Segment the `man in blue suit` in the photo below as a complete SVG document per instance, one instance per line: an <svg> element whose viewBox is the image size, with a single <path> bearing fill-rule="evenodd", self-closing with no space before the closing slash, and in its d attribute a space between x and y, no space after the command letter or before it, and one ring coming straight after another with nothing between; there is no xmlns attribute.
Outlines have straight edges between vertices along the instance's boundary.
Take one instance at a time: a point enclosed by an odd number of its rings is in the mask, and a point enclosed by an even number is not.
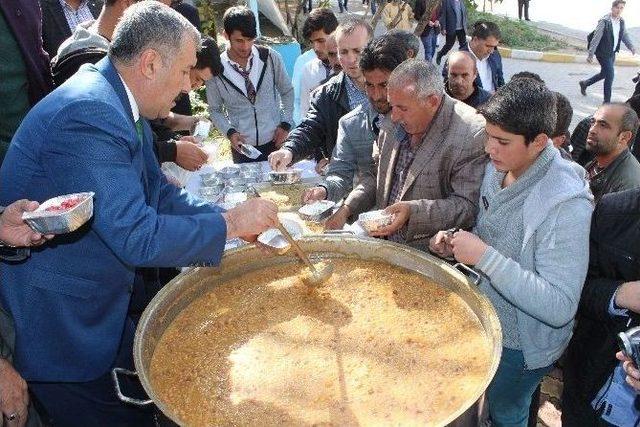
<svg viewBox="0 0 640 427"><path fill-rule="evenodd" d="M473 26L470 43L459 50L468 51L475 57L478 74L475 82L476 86L486 91L492 93L505 84L501 56L497 49L501 37L501 33L498 26L494 22L488 21L477 21ZM448 73L448 59L443 68L443 76L446 80Z"/></svg>
<svg viewBox="0 0 640 427"><path fill-rule="evenodd" d="M60 194L95 191L94 218L75 233L58 236L55 240L32 251L30 262L0 265L0 302L14 320L16 333L14 364L55 426L149 425L152 421L149 413L118 402L108 375L112 366L130 366L134 324L127 315L132 291L140 281L135 272L137 267L184 266L195 263L218 264L227 238L254 236L277 223L277 207L264 199L255 199L226 212L192 198L166 181L154 157L149 119L164 117L174 105L177 96L190 90L189 72L195 64L200 35L188 21L173 10L157 2L143 1L129 8L117 25L108 57L93 65L88 65L34 107L17 130L0 172L0 205L21 198L41 201Z"/></svg>

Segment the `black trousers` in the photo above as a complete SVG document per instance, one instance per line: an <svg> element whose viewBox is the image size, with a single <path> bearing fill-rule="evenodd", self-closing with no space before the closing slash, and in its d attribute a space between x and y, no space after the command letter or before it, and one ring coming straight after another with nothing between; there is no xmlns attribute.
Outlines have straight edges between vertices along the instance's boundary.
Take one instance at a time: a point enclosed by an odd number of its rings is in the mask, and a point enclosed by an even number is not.
<svg viewBox="0 0 640 427"><path fill-rule="evenodd" d="M29 387L44 410L42 417L46 424L56 427L60 426L69 427L104 426L123 427L151 427L155 425L154 416L155 409L154 405L142 408L121 402L116 395L109 371L95 380L79 383L56 383L28 382ZM115 366L133 370L132 350L135 327L133 320L128 319L115 363ZM121 384L124 388L123 392L131 397L147 399L140 384L135 380L125 379Z"/></svg>
<svg viewBox="0 0 640 427"><path fill-rule="evenodd" d="M453 46L457 38L459 47L461 49L467 46L466 34L464 30L456 30L456 32L452 34L448 33L446 35L446 40L445 44L442 49L438 52L437 57L437 62L439 63L442 57L446 55Z"/></svg>
<svg viewBox="0 0 640 427"><path fill-rule="evenodd" d="M518 13L520 21L522 19L523 11L524 9L524 16L526 20L529 20L529 0L518 0Z"/></svg>
<svg viewBox="0 0 640 427"><path fill-rule="evenodd" d="M273 141L256 147L262 154L256 159L252 159L238 152L232 148L232 156L234 164L245 163L250 163L254 162L267 161L269 154L277 149L274 142Z"/></svg>

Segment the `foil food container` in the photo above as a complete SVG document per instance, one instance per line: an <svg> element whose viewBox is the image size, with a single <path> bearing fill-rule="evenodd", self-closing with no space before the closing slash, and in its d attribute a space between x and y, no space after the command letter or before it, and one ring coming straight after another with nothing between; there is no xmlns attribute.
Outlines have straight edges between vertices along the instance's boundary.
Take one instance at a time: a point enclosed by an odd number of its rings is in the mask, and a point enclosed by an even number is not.
<svg viewBox="0 0 640 427"><path fill-rule="evenodd" d="M222 186L216 186L212 187L200 187L199 192L200 197L210 202L217 202L222 196L223 191L224 187Z"/></svg>
<svg viewBox="0 0 640 427"><path fill-rule="evenodd" d="M199 142L201 142L208 137L211 127L211 122L205 120L201 120L196 123L193 135L195 139Z"/></svg>
<svg viewBox="0 0 640 427"><path fill-rule="evenodd" d="M223 179L219 177L217 173L213 172L209 172L200 174L200 179L203 187L214 187L218 186L223 187L224 183Z"/></svg>
<svg viewBox="0 0 640 427"><path fill-rule="evenodd" d="M299 215L303 220L315 222L321 222L331 216L333 212L333 208L335 207L335 202L327 200L319 200L301 207L298 211Z"/></svg>
<svg viewBox="0 0 640 427"><path fill-rule="evenodd" d="M291 245L288 241L277 228L271 228L258 235L257 240L261 243L274 249L279 254L284 254L290 249ZM281 219L282 224L295 240L299 239L303 233L302 227L295 221L287 219Z"/></svg>
<svg viewBox="0 0 640 427"><path fill-rule="evenodd" d="M229 179L238 175L240 171L240 167L237 165L229 165L231 166L226 166L221 168L218 172L223 179Z"/></svg>
<svg viewBox="0 0 640 427"><path fill-rule="evenodd" d="M382 210L377 210L361 213L358 217L358 224L365 230L369 233L374 232L383 227L389 225L393 222L394 216L393 214L389 214Z"/></svg>
<svg viewBox="0 0 640 427"><path fill-rule="evenodd" d="M38 209L32 212L25 212L22 217L23 219L33 230L42 234L63 234L73 232L88 221L93 215L93 200L94 192L83 192L59 196L48 200L41 204ZM48 211L45 209L60 205L64 202L75 198L79 198L80 202L74 206L66 210L60 211Z"/></svg>
<svg viewBox="0 0 640 427"><path fill-rule="evenodd" d="M239 149L240 153L241 153L247 157L253 159L257 159L262 154L258 149L253 146L246 144L240 144Z"/></svg>
<svg viewBox="0 0 640 427"><path fill-rule="evenodd" d="M302 170L295 168L293 169L288 169L284 171L270 171L269 174L270 179L273 184L291 184L299 182L301 180Z"/></svg>

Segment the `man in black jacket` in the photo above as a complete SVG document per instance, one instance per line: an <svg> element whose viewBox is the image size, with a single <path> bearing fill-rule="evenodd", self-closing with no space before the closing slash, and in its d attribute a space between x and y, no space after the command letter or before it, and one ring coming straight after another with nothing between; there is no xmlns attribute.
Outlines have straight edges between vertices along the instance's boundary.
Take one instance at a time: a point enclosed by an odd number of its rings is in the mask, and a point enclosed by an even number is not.
<svg viewBox="0 0 640 427"><path fill-rule="evenodd" d="M316 90L311 98L310 107L306 115L300 124L290 132L282 148L269 155L269 163L274 170L280 170L309 156L313 156L319 161L331 156L336 140L339 119L345 114L360 105L368 104L368 100L364 90L364 78L359 67L360 54L373 35L373 30L367 22L361 19L350 17L342 21L336 30L336 40L338 47L338 55L343 71Z"/></svg>
<svg viewBox="0 0 640 427"><path fill-rule="evenodd" d="M51 59L57 54L58 48L75 30L76 26L80 23L94 19L99 15L103 4L103 0L65 0L61 2L60 0L40 0L42 12L42 38L45 50L49 55Z"/></svg>
<svg viewBox="0 0 640 427"><path fill-rule="evenodd" d="M594 155L594 159L585 165L590 183L590 188L597 203L604 194L640 187L640 164L629 151L629 146L638 130L639 124L638 115L626 104L620 103L604 104L594 113L593 120L586 139L586 149Z"/></svg>
<svg viewBox="0 0 640 427"><path fill-rule="evenodd" d="M569 347L563 372L564 386L562 401L562 424L566 427L583 427L604 425L592 408L591 402L600 390L618 362L615 356L617 350L616 334L631 327L640 325L640 188L605 195L595 209L592 221L590 240L590 263L579 306L577 327Z"/></svg>

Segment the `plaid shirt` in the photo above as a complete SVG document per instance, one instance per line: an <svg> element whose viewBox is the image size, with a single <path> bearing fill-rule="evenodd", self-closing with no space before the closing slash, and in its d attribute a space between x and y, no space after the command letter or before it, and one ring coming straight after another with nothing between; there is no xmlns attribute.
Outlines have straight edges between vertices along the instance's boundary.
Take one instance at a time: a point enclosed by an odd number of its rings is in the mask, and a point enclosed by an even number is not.
<svg viewBox="0 0 640 427"><path fill-rule="evenodd" d="M399 142L397 159L395 164L388 204L391 205L400 201L402 192L408 171L414 159L418 146L411 148L411 135L407 134L399 125L396 132L396 138ZM405 242L405 237L402 229L388 236L388 239L395 242Z"/></svg>
<svg viewBox="0 0 640 427"><path fill-rule="evenodd" d="M345 82L349 106L352 110L361 105L365 108L369 108L369 102L368 98L364 92L357 87L350 77L346 76Z"/></svg>
<svg viewBox="0 0 640 427"><path fill-rule="evenodd" d="M61 6L70 29L72 34L75 30L75 29L79 24L91 20L95 20L89 8L87 0L83 0L77 10L75 10L67 4L65 0L58 0Z"/></svg>

